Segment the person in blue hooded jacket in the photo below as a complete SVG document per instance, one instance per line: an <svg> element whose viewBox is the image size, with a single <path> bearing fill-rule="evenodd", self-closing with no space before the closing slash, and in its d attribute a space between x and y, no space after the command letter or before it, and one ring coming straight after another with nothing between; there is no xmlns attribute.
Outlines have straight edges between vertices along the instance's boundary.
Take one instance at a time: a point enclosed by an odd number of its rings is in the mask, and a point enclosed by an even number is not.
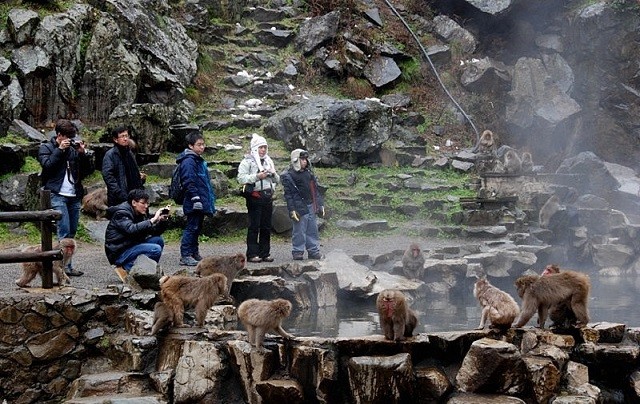
<svg viewBox="0 0 640 404"><path fill-rule="evenodd" d="M201 259L198 240L202 227L205 215L213 215L215 211L215 196L211 181L207 164L202 155L205 149L205 142L203 136L198 133L191 133L186 136L187 148L177 157L176 161L180 168L180 176L182 185L185 191L183 210L187 220L182 236L180 250L181 256L179 265L195 266Z"/></svg>

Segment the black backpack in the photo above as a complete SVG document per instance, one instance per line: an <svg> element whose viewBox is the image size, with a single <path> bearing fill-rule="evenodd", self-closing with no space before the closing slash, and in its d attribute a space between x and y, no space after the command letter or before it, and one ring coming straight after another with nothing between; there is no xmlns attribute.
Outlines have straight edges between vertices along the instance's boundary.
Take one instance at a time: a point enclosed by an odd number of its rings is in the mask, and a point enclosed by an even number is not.
<svg viewBox="0 0 640 404"><path fill-rule="evenodd" d="M185 191L181 179L180 171L181 166L179 163L175 168L173 172L171 182L169 188L169 197L173 199L177 204L183 204L184 199L185 195Z"/></svg>

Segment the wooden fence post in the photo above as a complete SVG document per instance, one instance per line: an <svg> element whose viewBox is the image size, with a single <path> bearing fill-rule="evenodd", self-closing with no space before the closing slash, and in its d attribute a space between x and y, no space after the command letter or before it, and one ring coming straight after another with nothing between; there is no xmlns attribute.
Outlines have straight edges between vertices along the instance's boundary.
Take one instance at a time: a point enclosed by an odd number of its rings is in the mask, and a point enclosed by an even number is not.
<svg viewBox="0 0 640 404"><path fill-rule="evenodd" d="M41 237L41 251L48 251L52 250L52 229L56 227L53 221L40 221ZM42 288L49 289L53 287L53 261L46 260L43 261ZM49 190L41 189L40 194L40 206L41 210L46 210L51 208L51 193ZM62 271L66 271L64 267Z"/></svg>

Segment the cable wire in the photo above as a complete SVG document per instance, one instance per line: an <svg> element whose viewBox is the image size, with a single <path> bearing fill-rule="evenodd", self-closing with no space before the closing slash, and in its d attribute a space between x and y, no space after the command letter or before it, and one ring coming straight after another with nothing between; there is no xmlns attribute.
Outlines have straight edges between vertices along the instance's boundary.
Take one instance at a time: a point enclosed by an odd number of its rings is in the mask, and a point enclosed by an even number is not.
<svg viewBox="0 0 640 404"><path fill-rule="evenodd" d="M423 45L404 19L395 8L388 0L383 0L387 5L403 24L414 39L428 62L443 90L469 123L473 129L476 135L476 144L473 149L473 152L477 151L479 144L480 135L478 130L469 116L454 98L448 90L439 75L436 68Z"/></svg>

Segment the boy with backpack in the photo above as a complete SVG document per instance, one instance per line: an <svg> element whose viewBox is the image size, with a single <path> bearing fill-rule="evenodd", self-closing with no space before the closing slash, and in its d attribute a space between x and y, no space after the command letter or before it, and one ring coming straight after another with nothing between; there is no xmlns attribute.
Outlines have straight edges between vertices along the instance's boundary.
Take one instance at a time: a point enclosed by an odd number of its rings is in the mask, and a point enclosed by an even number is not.
<svg viewBox="0 0 640 404"><path fill-rule="evenodd" d="M202 155L205 149L205 142L203 136L198 133L191 133L186 136L187 147L176 159L178 166L181 186L184 192L183 211L187 220L182 236L180 250L181 254L180 265L195 266L202 258L199 252L198 238L200 234L205 215L212 216L215 212L215 194L212 186L207 164Z"/></svg>

